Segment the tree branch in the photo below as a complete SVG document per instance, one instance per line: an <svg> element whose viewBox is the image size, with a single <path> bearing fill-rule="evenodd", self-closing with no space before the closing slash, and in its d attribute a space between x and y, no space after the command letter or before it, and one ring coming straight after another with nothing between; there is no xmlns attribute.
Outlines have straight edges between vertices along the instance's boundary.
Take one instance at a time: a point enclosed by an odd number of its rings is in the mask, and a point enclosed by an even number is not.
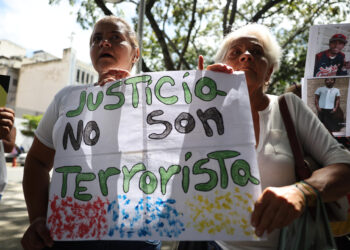
<svg viewBox="0 0 350 250"><path fill-rule="evenodd" d="M313 12L313 13L310 17L303 22L303 26L298 29L282 44L281 48L284 49L285 49L288 44L292 42L295 38L297 36L302 33L310 27L307 24L313 23L313 20L319 11L324 7L325 3L329 2L329 0L324 2Z"/></svg>
<svg viewBox="0 0 350 250"><path fill-rule="evenodd" d="M181 54L180 52L177 48L176 46L172 41L167 35L164 31L164 36L165 36L170 46L175 52L175 53L179 55L179 58ZM186 60L183 60L183 62L187 68L188 69L190 69L190 67Z"/></svg>
<svg viewBox="0 0 350 250"><path fill-rule="evenodd" d="M227 33L224 33L224 35L225 35L231 31L232 25L234 23L236 14L237 12L237 0L233 0L232 5L232 7L230 15L229 26L227 28Z"/></svg>
<svg viewBox="0 0 350 250"><path fill-rule="evenodd" d="M174 65L172 60L166 43L163 34L154 18L153 13L152 15L151 10L155 2L155 0L149 0L146 2L146 6L145 13L157 38L158 38L158 43L159 43L162 50L163 55L164 59L164 63L167 70L174 70Z"/></svg>
<svg viewBox="0 0 350 250"><path fill-rule="evenodd" d="M143 58L142 59L142 71L145 72L151 72L153 71L149 68L148 67L145 62Z"/></svg>
<svg viewBox="0 0 350 250"><path fill-rule="evenodd" d="M179 59L179 63L177 68L178 70L181 69L182 62L184 61L184 56L187 50L191 35L191 33L195 24L195 18L196 8L197 0L194 0L193 3L192 14L191 21L189 27L188 33L187 34L187 38L186 38L184 47L182 51Z"/></svg>
<svg viewBox="0 0 350 250"><path fill-rule="evenodd" d="M256 22L261 18L264 13L268 11L268 10L284 0L272 0L268 2L252 17L251 22Z"/></svg>
<svg viewBox="0 0 350 250"><path fill-rule="evenodd" d="M227 17L229 8L231 1L232 0L227 0L226 5L224 9L223 20L223 33L224 35L228 33L227 28Z"/></svg>
<svg viewBox="0 0 350 250"><path fill-rule="evenodd" d="M106 6L104 1L102 0L94 0L97 6L102 10L104 14L109 16L112 15L114 14L106 7Z"/></svg>

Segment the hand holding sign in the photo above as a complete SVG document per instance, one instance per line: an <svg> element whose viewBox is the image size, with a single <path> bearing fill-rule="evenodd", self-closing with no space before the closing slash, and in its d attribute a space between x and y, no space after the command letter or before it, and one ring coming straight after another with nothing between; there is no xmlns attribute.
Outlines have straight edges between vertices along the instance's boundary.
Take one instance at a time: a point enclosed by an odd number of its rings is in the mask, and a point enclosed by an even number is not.
<svg viewBox="0 0 350 250"><path fill-rule="evenodd" d="M47 246L52 248L53 242L53 241L50 235L50 232L46 226L46 218L41 217L37 217L31 224L30 226L25 233L21 241L21 242L23 249L27 250L36 249L41 249Z"/></svg>
<svg viewBox="0 0 350 250"><path fill-rule="evenodd" d="M298 188L290 186L283 187L269 187L264 190L262 194L256 202L254 210L252 214L251 221L252 225L256 227L256 235L262 236L265 231L271 233L273 229L281 228L290 224L290 223L301 215L305 207L306 203L304 196Z"/></svg>
<svg viewBox="0 0 350 250"><path fill-rule="evenodd" d="M4 107L0 107L0 139L3 139L8 137L12 128L14 124L14 117L15 115L13 110L9 108Z"/></svg>
<svg viewBox="0 0 350 250"><path fill-rule="evenodd" d="M220 72L224 73L231 74L234 72L233 68L225 64L221 63L218 63L210 65L205 69L216 72ZM199 70L203 70L204 68L204 59L202 55L200 55L198 59L198 68Z"/></svg>
<svg viewBox="0 0 350 250"><path fill-rule="evenodd" d="M100 79L99 77L98 85L103 86L108 82L115 81L119 79L125 78L129 76L130 76L130 72L126 70L122 69L113 69L101 74Z"/></svg>

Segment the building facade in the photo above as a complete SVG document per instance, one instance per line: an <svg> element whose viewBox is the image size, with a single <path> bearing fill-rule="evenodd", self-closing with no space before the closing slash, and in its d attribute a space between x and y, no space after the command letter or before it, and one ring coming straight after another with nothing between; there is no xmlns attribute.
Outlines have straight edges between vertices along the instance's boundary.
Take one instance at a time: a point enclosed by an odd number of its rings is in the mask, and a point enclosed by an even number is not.
<svg viewBox="0 0 350 250"><path fill-rule="evenodd" d="M44 113L46 109L58 91L66 86L74 84L89 84L97 81L97 74L91 65L85 63L77 59L75 51L70 48L64 49L62 58L58 58L44 51L35 51L31 57L26 57L26 50L23 48L7 40L0 40L0 74L11 76L8 98L7 99L7 106L15 110L16 117L20 117L24 114L38 115Z"/></svg>

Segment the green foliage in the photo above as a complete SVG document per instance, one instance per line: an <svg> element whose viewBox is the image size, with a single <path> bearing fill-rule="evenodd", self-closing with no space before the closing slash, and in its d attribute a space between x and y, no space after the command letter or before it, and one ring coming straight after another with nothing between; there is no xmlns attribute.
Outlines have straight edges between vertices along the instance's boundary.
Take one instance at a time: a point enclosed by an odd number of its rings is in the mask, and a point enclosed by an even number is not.
<svg viewBox="0 0 350 250"><path fill-rule="evenodd" d="M293 81L298 83L304 74L309 28L315 24L327 24L344 22L350 13L350 7L347 0L262 0L258 1L252 0L238 1L238 6L233 5L233 0L184 0L180 1L170 0L146 0L146 10L156 22L157 29L151 25L150 16L145 17L143 45L143 58L148 68L153 71L185 69L196 69L198 55L204 55L206 65L213 63L214 57L223 35L224 20L235 20L232 24L233 29L253 21L264 24L271 28L284 51L279 72L274 73L268 93L281 94ZM119 4L113 5L113 9L108 9L103 0L67 0L72 5L79 5L80 7L77 13L77 20L84 29L91 27L96 20L104 14L113 13L120 16L124 15L123 10L119 8ZM135 8L135 16L131 19L135 27L137 26L138 0L124 0L125 3L134 4ZM59 4L61 0L49 0L49 4ZM194 4L196 4L193 24L192 17ZM160 42L165 39L165 44ZM226 6L230 7L225 11ZM232 3L227 5L228 1Z"/></svg>
<svg viewBox="0 0 350 250"><path fill-rule="evenodd" d="M39 123L43 116L43 115L34 116L34 115L25 114L24 116L23 114L23 118L27 120L23 122L22 121L22 125L26 126L25 127L25 129L20 131L24 135L34 137L34 132L38 126Z"/></svg>

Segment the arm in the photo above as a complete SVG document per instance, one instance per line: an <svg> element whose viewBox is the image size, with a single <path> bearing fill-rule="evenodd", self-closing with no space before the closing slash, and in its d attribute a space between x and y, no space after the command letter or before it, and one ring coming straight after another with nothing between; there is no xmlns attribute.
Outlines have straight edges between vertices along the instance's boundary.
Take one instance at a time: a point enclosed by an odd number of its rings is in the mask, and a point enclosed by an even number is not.
<svg viewBox="0 0 350 250"><path fill-rule="evenodd" d="M43 144L35 137L26 159L23 178L23 189L29 217L30 225L23 237L22 242L23 249L41 248L52 245L52 240L49 232L46 226L46 218L48 202L48 194L50 178L49 173L53 166L53 161L55 153L53 149L47 147Z"/></svg>
<svg viewBox="0 0 350 250"><path fill-rule="evenodd" d="M16 131L17 130L13 127L14 121L14 117L15 115L13 110L5 107L1 107L0 110L0 139L3 140L4 148L5 152L9 153L9 151L10 153L15 145Z"/></svg>
<svg viewBox="0 0 350 250"><path fill-rule="evenodd" d="M318 112L322 111L321 110L319 106L319 100L320 96L316 94L315 95L315 105Z"/></svg>
<svg viewBox="0 0 350 250"><path fill-rule="evenodd" d="M339 106L340 100L340 96L337 96L335 100L335 105L333 111L332 109L332 113L336 112Z"/></svg>
<svg viewBox="0 0 350 250"><path fill-rule="evenodd" d="M286 98L289 103L289 108L296 127L298 137L305 151L307 152L324 167L313 172L311 177L305 180L308 183L317 189L320 193L323 201L328 202L336 200L350 192L350 183L346 183L350 178L350 153L346 150L341 148L340 146L321 123L315 114L303 103L295 97L291 95L292 98ZM256 234L260 236L265 231L270 232L275 229L288 225L301 215L306 206L306 199L309 203L314 199L315 194L298 185L298 189L293 183L293 185L281 187L267 187L257 201L255 205L251 220L252 225L256 227ZM305 193L305 199L303 194L301 190Z"/></svg>

